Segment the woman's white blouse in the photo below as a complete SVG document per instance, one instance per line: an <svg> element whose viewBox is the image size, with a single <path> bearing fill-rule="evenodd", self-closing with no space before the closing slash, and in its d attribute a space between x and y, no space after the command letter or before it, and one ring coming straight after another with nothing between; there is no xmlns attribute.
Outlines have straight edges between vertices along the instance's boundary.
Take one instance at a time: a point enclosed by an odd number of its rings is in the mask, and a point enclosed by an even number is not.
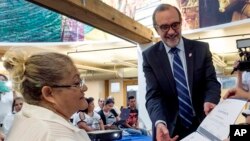
<svg viewBox="0 0 250 141"><path fill-rule="evenodd" d="M16 115L13 124L12 128L11 128L7 137L7 141L90 141L89 137L85 131L74 126L71 123L60 116L56 114L50 110L47 109L39 106L30 105L26 103L24 103L22 110L18 113Z"/></svg>

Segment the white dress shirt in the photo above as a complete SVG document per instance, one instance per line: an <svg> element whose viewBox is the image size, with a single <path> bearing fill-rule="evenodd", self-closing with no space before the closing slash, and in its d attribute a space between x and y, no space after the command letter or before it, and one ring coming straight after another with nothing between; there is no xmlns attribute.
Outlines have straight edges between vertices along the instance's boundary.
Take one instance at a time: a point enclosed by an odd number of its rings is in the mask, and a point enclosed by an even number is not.
<svg viewBox="0 0 250 141"><path fill-rule="evenodd" d="M183 68L187 82L187 84L189 92L190 92L188 78L187 71L187 67L186 58L184 46L183 40L181 37L180 43L175 47L179 49L179 50L178 54L181 60L183 67ZM164 43L164 44L166 51L166 52L168 56L172 71L173 73L173 59L174 55L170 52L171 48L169 47ZM190 93L189 94L190 96Z"/></svg>
<svg viewBox="0 0 250 141"><path fill-rule="evenodd" d="M192 102L191 95L190 96L190 91L188 79L187 70L186 58L184 44L182 37L179 43L179 44L175 47L179 49L179 50L178 54L181 60L183 67L186 79L188 89L191 102ZM172 73L173 71L173 59L174 55L170 52L171 48L172 47L168 47L165 43L163 43L166 50L166 52L168 56L171 67ZM161 120L157 120L155 123L155 127L158 123L164 123L166 126L166 122Z"/></svg>
<svg viewBox="0 0 250 141"><path fill-rule="evenodd" d="M85 131L74 126L71 123L60 116L56 114L52 111L45 108L39 106L31 105L24 103L24 104L21 111L20 112L16 114L13 124L12 128L11 128L6 141L90 141L89 137Z"/></svg>

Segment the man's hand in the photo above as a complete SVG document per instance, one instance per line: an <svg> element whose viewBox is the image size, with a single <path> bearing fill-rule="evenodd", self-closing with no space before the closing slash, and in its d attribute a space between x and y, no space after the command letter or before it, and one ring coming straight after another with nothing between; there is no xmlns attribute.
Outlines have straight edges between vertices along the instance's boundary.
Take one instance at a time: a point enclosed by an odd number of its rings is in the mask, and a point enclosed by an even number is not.
<svg viewBox="0 0 250 141"><path fill-rule="evenodd" d="M178 139L178 135L177 135L173 138L170 137L169 132L166 126L167 125L165 125L162 123L158 123L156 127L156 137L157 141L176 141Z"/></svg>
<svg viewBox="0 0 250 141"><path fill-rule="evenodd" d="M216 105L214 103L206 102L204 104L204 111L206 115L213 110Z"/></svg>

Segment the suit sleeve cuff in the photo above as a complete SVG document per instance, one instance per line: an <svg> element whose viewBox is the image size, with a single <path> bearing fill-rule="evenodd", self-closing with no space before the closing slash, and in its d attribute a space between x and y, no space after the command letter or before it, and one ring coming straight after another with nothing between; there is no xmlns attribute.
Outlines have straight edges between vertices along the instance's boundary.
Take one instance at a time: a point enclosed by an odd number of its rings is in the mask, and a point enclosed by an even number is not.
<svg viewBox="0 0 250 141"><path fill-rule="evenodd" d="M156 124L163 123L165 125L167 125L165 121L161 120L157 120L155 123L155 127L158 125Z"/></svg>

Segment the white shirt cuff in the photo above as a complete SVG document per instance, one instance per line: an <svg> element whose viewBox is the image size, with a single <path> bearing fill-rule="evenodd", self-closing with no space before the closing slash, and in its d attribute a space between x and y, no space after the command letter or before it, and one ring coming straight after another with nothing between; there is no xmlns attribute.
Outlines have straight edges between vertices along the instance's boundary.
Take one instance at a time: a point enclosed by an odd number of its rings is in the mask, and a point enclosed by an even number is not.
<svg viewBox="0 0 250 141"><path fill-rule="evenodd" d="M164 123L162 124L167 125L165 121L161 120L157 120L155 123L155 127L156 127L158 123Z"/></svg>

